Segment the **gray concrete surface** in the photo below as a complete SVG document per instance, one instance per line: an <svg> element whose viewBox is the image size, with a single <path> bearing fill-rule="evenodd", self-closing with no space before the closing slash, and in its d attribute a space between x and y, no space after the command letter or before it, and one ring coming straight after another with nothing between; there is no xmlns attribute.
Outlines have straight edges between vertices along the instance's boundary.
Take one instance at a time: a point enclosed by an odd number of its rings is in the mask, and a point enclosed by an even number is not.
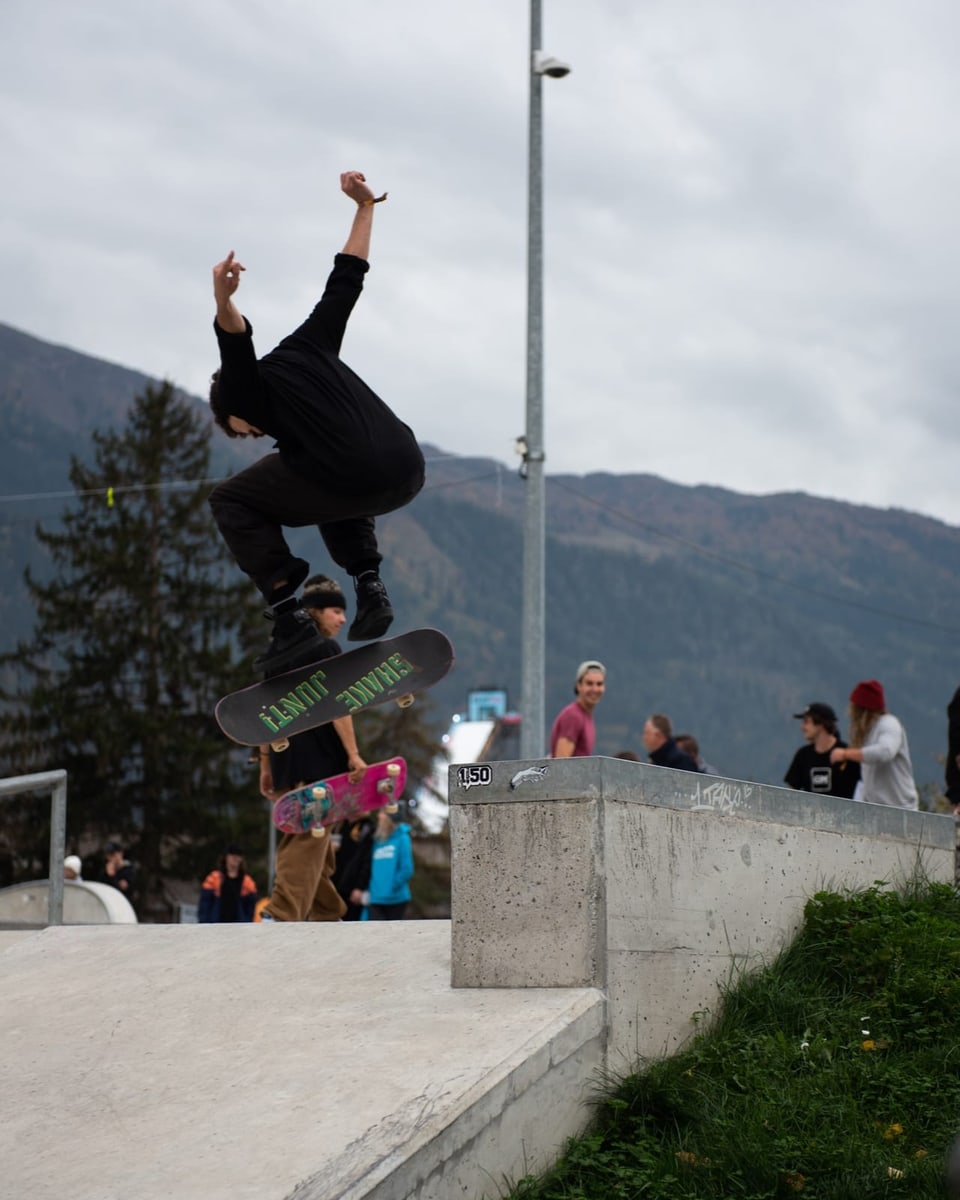
<svg viewBox="0 0 960 1200"><path fill-rule="evenodd" d="M498 1196L504 1177L544 1168L582 1124L602 1060L604 1001L595 990L452 990L448 921L320 925L59 927L0 943L0 1055L4 1119L0 1124L0 1195L33 1200L322 1200L472 1200Z"/></svg>
<svg viewBox="0 0 960 1200"><path fill-rule="evenodd" d="M476 767L462 776L451 766L452 918L453 983L459 987L598 987L608 999L608 1065L616 1072L677 1049L694 1030L694 1014L716 1007L720 986L736 971L771 959L799 929L805 901L821 888L869 886L881 878L896 885L920 870L949 883L954 878L954 823L951 817L911 812L610 759L489 764L488 783L476 784Z"/></svg>

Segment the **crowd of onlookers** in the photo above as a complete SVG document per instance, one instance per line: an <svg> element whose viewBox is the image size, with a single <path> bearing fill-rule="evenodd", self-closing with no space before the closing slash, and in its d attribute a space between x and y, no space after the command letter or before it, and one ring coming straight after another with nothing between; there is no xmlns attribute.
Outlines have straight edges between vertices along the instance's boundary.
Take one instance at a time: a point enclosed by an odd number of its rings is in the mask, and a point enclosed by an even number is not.
<svg viewBox="0 0 960 1200"><path fill-rule="evenodd" d="M792 789L916 810L919 802L906 731L901 721L888 711L884 689L878 679L859 681L850 694L848 706L849 742L842 740L837 712L827 703L813 700L792 716L799 721L804 744L795 752L783 780ZM593 754L596 738L594 711L605 691L607 669L597 660L585 660L577 669L574 685L575 699L556 716L551 732L550 751L552 757L581 757ZM655 712L646 719L641 736L650 763L675 769L717 775L717 770L703 759L696 737L687 733L674 733L669 716ZM960 687L947 706L947 739L944 795L955 810L960 803ZM617 757L641 761L639 754L625 749Z"/></svg>

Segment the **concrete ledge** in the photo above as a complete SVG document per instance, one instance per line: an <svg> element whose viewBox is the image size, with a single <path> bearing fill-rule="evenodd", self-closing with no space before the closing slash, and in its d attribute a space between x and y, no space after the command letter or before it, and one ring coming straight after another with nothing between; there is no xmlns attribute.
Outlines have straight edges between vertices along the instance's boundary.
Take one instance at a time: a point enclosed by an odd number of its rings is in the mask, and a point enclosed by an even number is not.
<svg viewBox="0 0 960 1200"><path fill-rule="evenodd" d="M618 1072L677 1049L694 1030L693 1014L715 1006L720 986L735 969L757 965L776 954L799 928L806 900L823 888L866 887L881 879L895 885L919 873L950 883L954 877L954 823L951 817L888 808L619 760L594 758L450 767L453 981L458 988L596 987L608 1002L608 1067Z"/></svg>
<svg viewBox="0 0 960 1200"><path fill-rule="evenodd" d="M545 1167L589 1117L585 1104L602 1065L604 1002L595 990L454 991L450 986L450 925L437 922L312 925L58 927L18 940L0 954L0 1056L5 1066L5 1119L0 1128L5 1195L61 1200L65 1187L73 1200L300 1200L442 1200L496 1197L504 1176Z"/></svg>

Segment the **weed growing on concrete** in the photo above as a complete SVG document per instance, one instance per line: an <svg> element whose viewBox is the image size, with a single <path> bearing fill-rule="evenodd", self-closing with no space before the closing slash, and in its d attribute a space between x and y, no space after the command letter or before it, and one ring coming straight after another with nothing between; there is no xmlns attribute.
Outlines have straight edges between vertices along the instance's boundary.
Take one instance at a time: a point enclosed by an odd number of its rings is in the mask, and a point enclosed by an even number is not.
<svg viewBox="0 0 960 1200"><path fill-rule="evenodd" d="M806 1200L942 1199L944 1157L960 1126L960 895L949 885L923 882L898 892L881 885L857 893L820 892L807 903L802 932L769 968L742 976L727 989L716 1015L685 1051L627 1078L600 1102L595 1123L585 1136L571 1142L562 1161L544 1179L520 1181L511 1200L779 1200L801 1196Z"/></svg>

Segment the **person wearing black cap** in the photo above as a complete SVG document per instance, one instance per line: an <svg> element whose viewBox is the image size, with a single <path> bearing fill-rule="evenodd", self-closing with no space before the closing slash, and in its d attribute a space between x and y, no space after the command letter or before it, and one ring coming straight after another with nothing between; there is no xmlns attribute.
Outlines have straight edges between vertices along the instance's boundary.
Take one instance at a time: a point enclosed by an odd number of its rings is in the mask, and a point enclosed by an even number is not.
<svg viewBox="0 0 960 1200"><path fill-rule="evenodd" d="M784 778L788 786L794 789L852 799L861 777L860 765L855 762L832 763L831 754L834 749L847 745L839 737L837 717L832 707L822 702L812 702L793 718L801 720L801 732L806 744L797 751Z"/></svg>
<svg viewBox="0 0 960 1200"><path fill-rule="evenodd" d="M282 672L319 641L317 632L296 595L310 568L306 561L291 554L282 528L316 525L332 559L355 579L357 609L348 640L365 641L383 637L394 614L379 572L381 560L373 518L407 505L424 485L424 459L413 432L340 357L341 342L367 272L374 208L379 202L360 171L347 171L340 176L341 190L356 206L350 231L321 297L308 318L264 358L256 358L250 325L233 301L244 267L231 252L213 270L216 317L214 324L222 364L211 380L210 403L215 422L231 437L272 437L277 450L215 487L208 499L215 521L235 560L265 597L274 623L270 646L253 664L266 676Z"/></svg>
<svg viewBox="0 0 960 1200"><path fill-rule="evenodd" d="M261 915L261 921L340 921L347 907L331 880L336 866L336 853L331 835L283 834L276 849L274 889ZM353 779L361 779L367 764L359 753L352 719L348 714L330 723L292 737L288 749L277 754L267 743L260 747L260 793L272 802L294 788L349 771ZM346 599L339 584L324 575L315 575L305 582L302 602L321 635L319 644L307 652L307 662L321 661L342 652L334 639L346 620Z"/></svg>

